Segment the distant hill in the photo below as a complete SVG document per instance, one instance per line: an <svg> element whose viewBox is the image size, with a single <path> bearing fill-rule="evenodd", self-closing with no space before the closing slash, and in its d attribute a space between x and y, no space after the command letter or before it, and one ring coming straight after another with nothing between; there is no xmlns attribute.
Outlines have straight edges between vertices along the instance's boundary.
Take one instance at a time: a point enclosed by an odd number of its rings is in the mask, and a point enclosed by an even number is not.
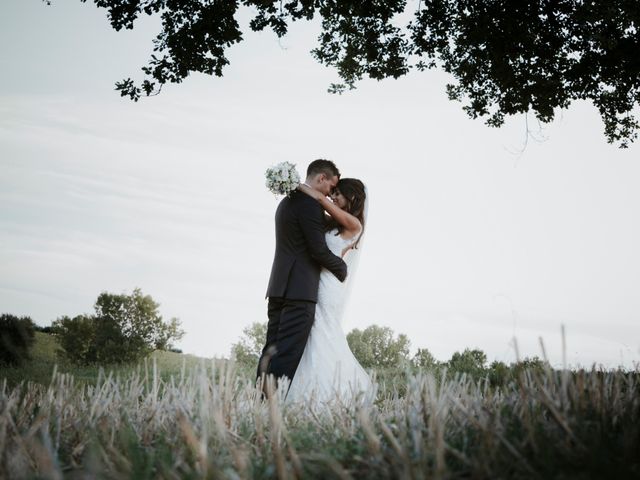
<svg viewBox="0 0 640 480"><path fill-rule="evenodd" d="M5 378L10 387L24 381L32 381L47 385L50 381L55 367L58 372L72 374L79 382L95 383L101 368L107 373L112 370L115 375L125 375L139 368L145 368L145 361L132 365L79 366L71 364L60 357L57 353L59 346L55 336L40 332L36 332L35 342L31 354L32 360L20 367L0 367L0 385ZM155 351L147 358L146 363L147 368L152 369L154 357L162 376L166 378L172 375L179 375L183 367L190 369L203 363L210 365L211 361L223 362L227 360L198 357L194 355L163 351Z"/></svg>

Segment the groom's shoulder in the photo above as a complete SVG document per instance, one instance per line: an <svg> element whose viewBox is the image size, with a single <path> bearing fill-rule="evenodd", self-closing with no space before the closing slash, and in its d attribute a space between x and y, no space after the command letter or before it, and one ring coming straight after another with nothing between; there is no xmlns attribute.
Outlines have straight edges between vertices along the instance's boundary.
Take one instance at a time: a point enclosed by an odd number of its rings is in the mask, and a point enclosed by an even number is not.
<svg viewBox="0 0 640 480"><path fill-rule="evenodd" d="M302 192L298 191L294 191L290 196L291 203L297 208L301 210L314 210L320 207L320 204L314 199L308 195Z"/></svg>
<svg viewBox="0 0 640 480"><path fill-rule="evenodd" d="M289 197L285 197L290 204L298 206L304 206L318 204L318 202L308 195L302 192L296 190L290 193Z"/></svg>

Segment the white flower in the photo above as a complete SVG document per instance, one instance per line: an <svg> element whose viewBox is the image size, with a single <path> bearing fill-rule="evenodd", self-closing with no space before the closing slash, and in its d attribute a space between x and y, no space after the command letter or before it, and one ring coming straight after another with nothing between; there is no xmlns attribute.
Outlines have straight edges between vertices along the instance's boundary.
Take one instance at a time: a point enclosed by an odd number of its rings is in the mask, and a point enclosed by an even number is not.
<svg viewBox="0 0 640 480"><path fill-rule="evenodd" d="M288 162L283 162L267 169L265 176L266 176L266 185L269 190L276 195L289 195L300 184L300 177L295 167L295 165Z"/></svg>

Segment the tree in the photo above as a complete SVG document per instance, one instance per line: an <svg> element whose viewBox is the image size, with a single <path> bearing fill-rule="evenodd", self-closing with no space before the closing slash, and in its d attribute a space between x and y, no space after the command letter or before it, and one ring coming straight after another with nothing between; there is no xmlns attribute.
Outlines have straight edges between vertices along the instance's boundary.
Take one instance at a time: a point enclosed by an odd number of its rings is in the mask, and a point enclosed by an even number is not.
<svg viewBox="0 0 640 480"><path fill-rule="evenodd" d="M181 339L184 335L185 331L181 329L181 323L178 318L173 317L167 322L169 323L162 322L156 339L154 348L158 350L173 351L178 353L182 353L180 349L175 348L173 342Z"/></svg>
<svg viewBox="0 0 640 480"><path fill-rule="evenodd" d="M514 376L518 377L525 371L529 371L541 374L548 370L552 369L552 368L549 362L536 356L531 357L526 357L523 359L511 364L514 374Z"/></svg>
<svg viewBox="0 0 640 480"><path fill-rule="evenodd" d="M527 357L514 363L512 362L508 367L504 362L498 361L493 361L489 367L488 376L490 382L492 386L502 386L511 381L519 379L526 372L535 375L540 375L552 369L551 365L545 360L541 359L536 356L531 357Z"/></svg>
<svg viewBox="0 0 640 480"><path fill-rule="evenodd" d="M95 363L98 359L98 352L99 346L96 341L96 322L94 317L89 315L79 315L72 318L65 316L56 319L52 324L53 333L58 337L61 349L60 353L69 360L75 363Z"/></svg>
<svg viewBox="0 0 640 480"><path fill-rule="evenodd" d="M131 295L102 292L94 305L95 315L79 315L73 318L62 317L53 323L53 329L58 336L66 357L77 363L117 363L137 361L155 349L169 349L172 345L172 341L181 339L184 333L177 318L172 318L168 323L164 322L158 310L160 306L148 295L143 295L140 289L135 288Z"/></svg>
<svg viewBox="0 0 640 480"><path fill-rule="evenodd" d="M454 353L448 362L448 366L451 371L454 372L466 373L475 376L482 374L485 368L487 360L487 356L482 350L466 348L462 353L458 352Z"/></svg>
<svg viewBox="0 0 640 480"><path fill-rule="evenodd" d="M492 386L503 386L511 379L512 373L511 368L501 361L495 360L489 365L488 378Z"/></svg>
<svg viewBox="0 0 640 480"><path fill-rule="evenodd" d="M251 9L253 16L248 27L255 32L270 29L279 37L286 35L290 23L320 16L322 28L317 47L310 52L318 62L336 69L341 82L330 85L329 92L341 93L366 77L378 80L438 67L452 75L454 82L447 86L448 98L464 102L464 109L471 118L485 117L487 125L499 127L509 115L532 112L541 123L553 120L557 109L568 108L573 101L586 100L594 104L603 118L606 140L624 147L637 138L638 122L631 112L640 105L640 3L633 0L534 0L525 2L490 0L429 0L414 2L403 0L191 0L180 2L161 0L93 0L98 7L107 9L111 26L116 30L133 29L135 20L142 14L161 17L161 31L153 41L153 54L142 70L146 78L138 85L130 77L115 84L120 94L136 101L143 95L156 95L166 83L180 83L193 72L222 76L224 67L229 64L225 50L244 40L237 18L240 7Z"/></svg>
<svg viewBox="0 0 640 480"><path fill-rule="evenodd" d="M432 369L438 365L438 362L428 349L424 348L419 348L414 356L411 361L414 367L418 368L427 369Z"/></svg>
<svg viewBox="0 0 640 480"><path fill-rule="evenodd" d="M30 358L30 350L33 345L35 338L35 326L30 317L19 317L9 314L2 314L0 317L0 364L18 366Z"/></svg>
<svg viewBox="0 0 640 480"><path fill-rule="evenodd" d="M244 328L242 332L243 335L238 343L232 345L231 355L238 364L244 367L256 369L266 338L267 326L266 322L262 323L258 322L252 324Z"/></svg>
<svg viewBox="0 0 640 480"><path fill-rule="evenodd" d="M388 327L381 327L376 325L372 325L363 330L353 329L347 336L347 340L350 348L357 359L364 368L378 368L397 367L408 360L410 342L408 338L405 334L400 334L395 339L393 330Z"/></svg>

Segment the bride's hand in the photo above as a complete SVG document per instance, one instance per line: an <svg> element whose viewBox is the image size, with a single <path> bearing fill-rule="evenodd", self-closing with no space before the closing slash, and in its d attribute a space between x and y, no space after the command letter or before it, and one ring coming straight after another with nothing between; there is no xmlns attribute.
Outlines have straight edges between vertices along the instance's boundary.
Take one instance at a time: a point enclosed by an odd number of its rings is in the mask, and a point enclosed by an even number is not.
<svg viewBox="0 0 640 480"><path fill-rule="evenodd" d="M297 188L300 191L304 193L317 200L321 200L324 196L322 193L309 187L308 186L303 184L299 184Z"/></svg>

